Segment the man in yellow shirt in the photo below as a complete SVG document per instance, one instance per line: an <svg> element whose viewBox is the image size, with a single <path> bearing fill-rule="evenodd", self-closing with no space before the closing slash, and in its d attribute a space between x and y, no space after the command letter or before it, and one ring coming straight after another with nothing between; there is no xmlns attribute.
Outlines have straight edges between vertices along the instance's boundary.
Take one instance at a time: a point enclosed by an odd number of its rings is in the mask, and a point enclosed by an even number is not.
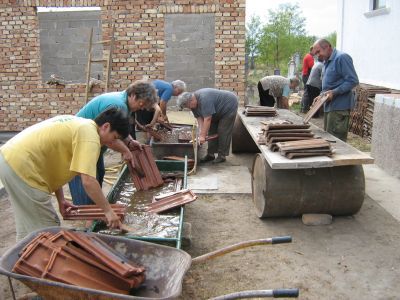
<svg viewBox="0 0 400 300"><path fill-rule="evenodd" d="M96 165L102 144L109 146L121 139L127 138L129 131L129 122L126 112L116 108L110 108L99 115L94 121L69 115L59 116L43 121L24 130L11 139L0 148L0 179L9 195L14 213L17 233L17 240L21 239L29 233L38 229L51 226L58 226L60 222L51 202L51 193L55 192L59 204L64 200L62 186L68 182L76 175L80 175L85 191L95 203L104 210L108 225L113 228L121 226L121 222L107 201L96 178Z"/></svg>

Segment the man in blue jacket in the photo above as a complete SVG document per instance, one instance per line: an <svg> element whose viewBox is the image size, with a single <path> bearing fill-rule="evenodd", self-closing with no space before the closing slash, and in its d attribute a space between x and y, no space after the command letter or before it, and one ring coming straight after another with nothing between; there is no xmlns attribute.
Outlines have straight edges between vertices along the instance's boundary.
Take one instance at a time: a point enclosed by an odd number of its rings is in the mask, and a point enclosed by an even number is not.
<svg viewBox="0 0 400 300"><path fill-rule="evenodd" d="M341 140L346 141L349 128L350 110L354 108L355 102L355 96L352 90L359 82L353 63L352 58L347 54L332 48L331 44L326 39L319 39L314 43L313 48L314 54L324 61L322 85L322 93L327 94L328 99L324 107L325 116L324 121L324 130L328 132Z"/></svg>

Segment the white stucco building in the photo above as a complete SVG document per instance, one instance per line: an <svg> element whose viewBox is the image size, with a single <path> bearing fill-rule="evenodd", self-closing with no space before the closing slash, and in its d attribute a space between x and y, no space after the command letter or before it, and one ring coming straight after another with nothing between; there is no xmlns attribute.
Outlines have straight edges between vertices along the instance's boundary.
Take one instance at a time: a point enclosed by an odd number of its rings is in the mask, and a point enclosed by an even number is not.
<svg viewBox="0 0 400 300"><path fill-rule="evenodd" d="M399 74L400 68L400 0L338 0L338 17L337 48L351 55L353 59L354 63L360 82L400 90L400 78Z"/></svg>

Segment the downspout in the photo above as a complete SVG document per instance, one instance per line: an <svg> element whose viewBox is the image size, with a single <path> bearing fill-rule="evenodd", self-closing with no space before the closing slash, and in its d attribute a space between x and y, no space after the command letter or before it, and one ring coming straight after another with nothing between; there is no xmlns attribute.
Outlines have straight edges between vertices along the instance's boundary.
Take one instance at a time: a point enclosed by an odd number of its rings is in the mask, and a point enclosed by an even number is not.
<svg viewBox="0 0 400 300"><path fill-rule="evenodd" d="M343 51L343 45L344 27L344 14L345 0L341 0L341 9L340 14L341 18L340 29L340 48L339 50Z"/></svg>

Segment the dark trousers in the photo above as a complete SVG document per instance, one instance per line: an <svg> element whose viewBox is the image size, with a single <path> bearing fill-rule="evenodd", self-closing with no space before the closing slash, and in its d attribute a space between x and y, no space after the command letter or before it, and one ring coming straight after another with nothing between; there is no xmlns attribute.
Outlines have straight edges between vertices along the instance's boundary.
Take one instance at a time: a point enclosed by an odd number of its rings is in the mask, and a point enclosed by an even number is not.
<svg viewBox="0 0 400 300"><path fill-rule="evenodd" d="M311 106L315 98L319 96L321 91L319 88L308 85L306 86L308 91L309 97L310 102L308 107ZM315 113L313 117L317 118L318 117L319 117L321 109L319 111Z"/></svg>
<svg viewBox="0 0 400 300"><path fill-rule="evenodd" d="M273 107L275 103L275 98L269 94L269 90L264 90L261 83L262 82L258 82L257 88L259 93L260 103L261 106L266 106Z"/></svg>
<svg viewBox="0 0 400 300"><path fill-rule="evenodd" d="M305 75L302 75L302 80L304 88L306 87L306 84L308 80L309 76L309 74Z"/></svg>
<svg viewBox="0 0 400 300"><path fill-rule="evenodd" d="M218 133L218 138L214 140L209 140L208 144L207 154L214 156L215 153L218 153L218 155L227 156L229 155L230 147L234 124L236 117L237 113L236 112L224 117L217 121L212 121L210 127L208 134L210 135Z"/></svg>
<svg viewBox="0 0 400 300"><path fill-rule="evenodd" d="M140 124L144 126L150 123L151 123L152 120L154 116L155 112L154 110L150 111L146 110L140 110L135 113L136 115L136 119Z"/></svg>
<svg viewBox="0 0 400 300"><path fill-rule="evenodd" d="M347 141L347 137L349 129L350 111L351 110L341 110L339 111L335 111L325 112L324 119L324 130L345 142Z"/></svg>
<svg viewBox="0 0 400 300"><path fill-rule="evenodd" d="M90 198L87 194L84 188L82 183L81 176L79 175L73 178L69 183L70 192L74 205L91 205L95 204ZM96 168L97 172L96 173L96 178L101 187L104 177L105 173L104 160L103 155L107 147L102 147L97 163Z"/></svg>
<svg viewBox="0 0 400 300"><path fill-rule="evenodd" d="M308 85L306 85L302 99L301 105L302 107L302 112L307 113L310 108L310 107L312 104L314 99L320 94L320 90L319 88ZM318 117L319 113L318 113L314 116L317 117Z"/></svg>

